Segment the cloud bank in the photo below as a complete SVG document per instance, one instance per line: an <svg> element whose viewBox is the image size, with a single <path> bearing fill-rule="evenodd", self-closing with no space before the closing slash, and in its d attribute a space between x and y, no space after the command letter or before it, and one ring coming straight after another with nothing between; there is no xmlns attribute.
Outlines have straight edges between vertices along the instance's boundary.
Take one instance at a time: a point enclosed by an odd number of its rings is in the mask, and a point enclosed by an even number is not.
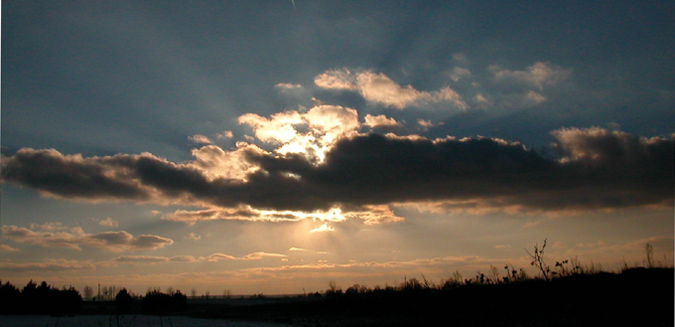
<svg viewBox="0 0 675 327"><path fill-rule="evenodd" d="M674 136L649 138L601 128L566 128L551 132L557 157L543 156L520 143L484 137L458 139L451 137L431 139L420 136L397 136L393 134L357 133L360 124L356 110L338 106L320 105L305 112L291 111L266 117L248 113L239 118L240 123L250 126L261 146L273 147L268 151L254 144L239 142L235 149L227 150L211 144L192 150L195 161L174 163L148 153L93 157L63 154L53 149L40 150L24 148L2 160L2 181L40 190L46 196L89 201L130 201L199 206L205 209L194 211L180 210L164 216L165 219L189 222L219 219L294 221L311 218L329 222L358 217L367 223L402 220L391 211L391 204L415 204L445 210L479 211L483 210L524 211L576 211L648 206L673 206ZM131 248L152 247L170 244L168 240L149 235L134 237L125 232L112 232L93 235L71 232L53 242L69 237L79 240L68 245L76 248L83 242L105 246L109 244L123 244ZM520 78L532 83L551 78L545 69L539 73L534 69L526 75L511 71L505 78ZM367 116L366 124L396 124L383 116ZM29 230L9 229L5 233L35 233Z"/></svg>

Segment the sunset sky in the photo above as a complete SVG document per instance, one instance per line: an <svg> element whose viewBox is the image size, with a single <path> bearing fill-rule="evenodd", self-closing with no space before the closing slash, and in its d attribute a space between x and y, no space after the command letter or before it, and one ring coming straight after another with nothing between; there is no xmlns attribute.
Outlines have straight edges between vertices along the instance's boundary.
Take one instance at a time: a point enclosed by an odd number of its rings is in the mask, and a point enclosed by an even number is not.
<svg viewBox="0 0 675 327"><path fill-rule="evenodd" d="M546 1L348 1L270 0L262 1L4 1L2 8L2 127L0 279L22 286L31 279L58 286L115 285L143 294L148 287L175 288L187 293L283 294L321 291L333 280L340 286L394 284L413 277L437 283L458 271L466 278L508 265L533 271L526 251L548 239L544 258L553 266L557 260L577 258L582 264L612 270L643 263L647 242L660 264L673 265L675 114L675 4L671 1L550 2Z"/></svg>

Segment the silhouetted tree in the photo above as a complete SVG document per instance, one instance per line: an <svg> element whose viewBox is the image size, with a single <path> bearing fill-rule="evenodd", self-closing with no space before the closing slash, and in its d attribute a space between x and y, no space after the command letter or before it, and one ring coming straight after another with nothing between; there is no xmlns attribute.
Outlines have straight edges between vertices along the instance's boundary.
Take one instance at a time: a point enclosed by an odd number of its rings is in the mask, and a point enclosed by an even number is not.
<svg viewBox="0 0 675 327"><path fill-rule="evenodd" d="M325 291L325 295L329 297L333 297L342 295L343 293L342 289L338 286L337 285L335 281L329 281L329 289Z"/></svg>
<svg viewBox="0 0 675 327"><path fill-rule="evenodd" d="M30 280L23 288L21 292L20 302L20 306L21 312L26 312L28 313L33 311L37 311L38 307L43 305L38 301L37 288L37 283L32 280Z"/></svg>
<svg viewBox="0 0 675 327"><path fill-rule="evenodd" d="M183 309L188 306L187 305L187 296L184 294L179 291L181 290L178 290L172 294L173 303L179 308Z"/></svg>
<svg viewBox="0 0 675 327"><path fill-rule="evenodd" d="M59 313L72 314L79 312L81 309L83 300L81 294L72 286L67 289L65 287L57 293L56 299L57 303L55 306Z"/></svg>
<svg viewBox="0 0 675 327"><path fill-rule="evenodd" d="M21 292L23 296L34 296L36 292L37 288L37 283L36 283L32 280L30 280L27 284L22 290L22 292Z"/></svg>
<svg viewBox="0 0 675 327"><path fill-rule="evenodd" d="M82 302L82 298L78 291L72 287L59 290L49 285L45 281L41 282L39 286L31 280L23 289L21 293L17 313L42 314L70 314L78 312L81 308Z"/></svg>
<svg viewBox="0 0 675 327"><path fill-rule="evenodd" d="M119 287L115 285L112 285L108 286L103 286L101 289L101 295L102 299L100 300L109 301L114 301L115 299L116 293L117 295L121 287Z"/></svg>
<svg viewBox="0 0 675 327"><path fill-rule="evenodd" d="M119 308L128 308L133 302L133 298L126 289L127 288L122 288L117 294L115 297L115 305Z"/></svg>
<svg viewBox="0 0 675 327"><path fill-rule="evenodd" d="M5 282L5 284L0 283L0 312L5 314L10 313L17 313L19 306L21 293L18 288L13 285L9 282Z"/></svg>

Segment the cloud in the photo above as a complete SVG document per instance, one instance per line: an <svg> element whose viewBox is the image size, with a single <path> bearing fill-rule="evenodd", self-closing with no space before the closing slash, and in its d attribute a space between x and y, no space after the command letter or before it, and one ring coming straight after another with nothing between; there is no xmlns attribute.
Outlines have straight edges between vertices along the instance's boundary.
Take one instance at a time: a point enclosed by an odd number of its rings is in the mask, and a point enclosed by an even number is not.
<svg viewBox="0 0 675 327"><path fill-rule="evenodd" d="M150 265L168 263L186 263L215 262L231 260L238 261L258 261L267 258L275 258L286 259L287 255L277 253L259 252L254 252L241 257L237 257L221 253L214 253L205 257L197 257L190 255L162 256L140 255L121 255L108 261L104 261L93 263L90 261L83 261L60 259L49 259L41 263L12 263L0 262L0 268L4 271L15 271L19 272L26 271L58 271L81 270L94 270L96 266L103 267L111 267L120 264L141 265L146 264Z"/></svg>
<svg viewBox="0 0 675 327"><path fill-rule="evenodd" d="M290 111L286 112L273 114L270 119L256 114L250 113L243 115L238 118L238 122L249 126L253 128L256 138L264 142L275 143L288 143L297 137L297 132L294 126L307 124L306 123L299 112L295 111Z"/></svg>
<svg viewBox="0 0 675 327"><path fill-rule="evenodd" d="M661 167L652 167L654 156L661 156L663 152L667 152L672 142L664 142L663 138L655 137L651 138L639 137L617 130L609 130L597 127L587 129L567 128L557 130L552 133L556 141L554 145L562 157L561 162L581 164L592 166L611 166L615 169L631 169L638 168L643 165L651 165L642 168L663 168Z"/></svg>
<svg viewBox="0 0 675 327"><path fill-rule="evenodd" d="M404 218L396 215L388 205L369 205L352 208L349 208L345 213L341 208L335 207L328 210L319 210L310 212L294 211L264 210L257 210L250 207L243 207L231 210L223 209L211 209L190 211L186 210L180 210L164 215L162 219L193 224L200 221L219 220L265 221L272 222L292 222L309 219L316 221L329 222L340 222L350 219L360 219L367 225L373 225L382 223L397 222L404 220Z"/></svg>
<svg viewBox="0 0 675 327"><path fill-rule="evenodd" d="M97 223L101 226L114 227L116 227L115 228L119 226L118 222L113 219L109 217L106 218L101 220Z"/></svg>
<svg viewBox="0 0 675 327"><path fill-rule="evenodd" d="M526 102L529 102L534 105L538 104L542 102L546 101L546 97L534 91L530 90L525 97L526 100L529 100Z"/></svg>
<svg viewBox="0 0 675 327"><path fill-rule="evenodd" d="M3 237L19 243L27 243L37 245L44 247L58 247L69 248L79 250L83 239L85 238L85 234L80 227L73 228L68 231L54 231L50 230L38 231L37 232L27 228L10 225L5 225L0 228L3 234Z"/></svg>
<svg viewBox="0 0 675 327"><path fill-rule="evenodd" d="M0 262L0 270L7 272L48 272L86 270L95 270L95 265L89 261L78 261L62 259L49 259L41 263L20 263Z"/></svg>
<svg viewBox="0 0 675 327"><path fill-rule="evenodd" d="M186 237L187 239L194 240L199 240L201 239L201 235L198 235L193 232L190 232Z"/></svg>
<svg viewBox="0 0 675 327"><path fill-rule="evenodd" d="M170 257L164 256L132 255L126 255L117 257L112 260L117 263L138 264L151 264L173 262L191 263L200 262L215 262L231 260L238 261L257 261L267 257L276 258L286 258L286 255L276 253L258 252L254 252L241 257L237 257L222 253L214 253L205 257L196 257L189 255L179 255Z"/></svg>
<svg viewBox="0 0 675 327"><path fill-rule="evenodd" d="M402 125L392 118L382 115L372 116L374 115L367 114L364 118L364 125L369 127L373 129L393 129L400 128Z"/></svg>
<svg viewBox="0 0 675 327"><path fill-rule="evenodd" d="M302 85L298 84L286 83L279 83L275 85L275 88L286 90L298 89L302 88Z"/></svg>
<svg viewBox="0 0 675 327"><path fill-rule="evenodd" d="M336 230L327 223L325 223L311 230L310 233L325 232L331 232Z"/></svg>
<svg viewBox="0 0 675 327"><path fill-rule="evenodd" d="M489 68L493 73L496 82L519 86L530 89L541 90L548 86L554 86L567 79L571 76L571 71L563 68L559 66L543 62L537 62L531 66L526 67L524 70L513 70L504 69L499 66L495 65Z"/></svg>
<svg viewBox="0 0 675 327"><path fill-rule="evenodd" d="M150 264L170 262L195 262L200 261L193 256L187 255L180 255L171 257L161 256L135 255L123 255L125 256L120 256L111 260L117 263L136 264Z"/></svg>
<svg viewBox="0 0 675 327"><path fill-rule="evenodd" d="M250 126L259 140L269 144L278 145L274 152L280 154L301 154L310 159L320 161L324 159L326 151L330 149L335 142L341 138L356 134L360 125L357 110L340 106L324 105L318 105L303 113L296 111L290 111L274 114L268 118L255 114L246 114L239 117L239 123Z"/></svg>
<svg viewBox="0 0 675 327"><path fill-rule="evenodd" d="M389 205L367 205L369 206L364 206L358 211L353 211L345 214L345 217L353 219L359 219L363 220L365 225L375 225L383 223L399 222L404 220L404 218L396 215L391 209Z"/></svg>
<svg viewBox="0 0 675 327"><path fill-rule="evenodd" d="M451 79L456 82L462 79L472 78L473 76L470 70L462 67L454 67L449 74L448 74Z"/></svg>
<svg viewBox="0 0 675 327"><path fill-rule="evenodd" d="M356 78L358 87L361 94L368 101L381 103L387 106L393 107L398 109L402 109L416 102L422 98L432 99L431 94L419 91L410 86L401 87L385 75L381 73L377 74L368 71L358 74Z"/></svg>
<svg viewBox="0 0 675 327"><path fill-rule="evenodd" d="M191 141L198 144L211 144L212 142L209 138L205 136L200 134L195 134L197 135L190 136L187 138Z"/></svg>
<svg viewBox="0 0 675 327"><path fill-rule="evenodd" d="M444 110L435 114L451 114L472 109L519 109L533 107L546 102L553 96L570 88L573 84L573 71L551 63L539 61L522 69L508 69L498 65L487 66L487 75L480 71L475 73L462 65L468 62L465 55L459 54L456 61L459 65L453 67L444 74L449 85L435 91L420 91L409 85L402 86L383 73L377 73L370 70L353 70L345 69L329 70L315 77L314 82L317 87L328 90L355 92L369 102L400 110L411 107L427 107L431 105L442 105Z"/></svg>
<svg viewBox="0 0 675 327"><path fill-rule="evenodd" d="M357 90L356 81L354 75L350 71L346 69L340 70L330 70L318 75L314 79L314 83L319 87L325 89L350 90Z"/></svg>
<svg viewBox="0 0 675 327"><path fill-rule="evenodd" d="M5 244L0 244L0 252L19 252L20 250L18 249Z"/></svg>
<svg viewBox="0 0 675 327"><path fill-rule="evenodd" d="M466 55L463 53L459 52L457 53L453 53L452 56L453 61L458 64L463 66L467 66L470 65L470 61Z"/></svg>
<svg viewBox="0 0 675 327"><path fill-rule="evenodd" d="M178 255L176 256L170 257L170 261L175 262L195 262L199 261L198 259L193 256L187 255Z"/></svg>
<svg viewBox="0 0 675 327"><path fill-rule="evenodd" d="M334 70L327 71L315 77L314 82L317 86L324 89L357 91L362 97L368 101L399 109L403 109L410 106L415 106L426 103L433 103L444 102L449 103L459 109L466 110L468 106L457 92L448 87L443 88L439 91L429 92L417 90L410 85L404 86L399 85L384 74L380 73L375 73L368 70L353 72L346 69Z"/></svg>
<svg viewBox="0 0 675 327"><path fill-rule="evenodd" d="M163 247L172 244L173 240L155 235L139 235L128 239L128 242L119 244L120 245L125 246L133 250L151 250Z"/></svg>
<svg viewBox="0 0 675 327"><path fill-rule="evenodd" d="M125 231L112 231L93 234L86 233L79 227L68 228L58 225L60 227L55 230L54 225L34 225L29 228L7 225L1 227L2 232L4 237L18 243L26 243L48 248L68 248L80 251L82 246L101 248L115 252L128 251L151 250L157 249L173 243L173 240L155 235L144 235L134 236Z"/></svg>
<svg viewBox="0 0 675 327"><path fill-rule="evenodd" d="M221 253L213 253L207 257L207 261L212 262L216 262L224 260L234 260L237 258L236 257L229 255Z"/></svg>
<svg viewBox="0 0 675 327"><path fill-rule="evenodd" d="M573 71L547 62L538 62L521 70L510 70L497 65L488 66L488 70L492 75L492 80L481 83L489 86L485 89L476 89L477 93L473 98L472 104L478 108L490 108L499 107L516 109L532 107L548 101L548 95L558 93L572 84ZM455 79L471 77L469 75L453 71Z"/></svg>
<svg viewBox="0 0 675 327"><path fill-rule="evenodd" d="M295 212L263 211L254 209L249 206L241 206L241 207L229 209L227 208L217 208L201 210L180 210L164 215L162 219L181 222L192 223L200 221L215 220L230 220L253 221L269 221L273 222L290 221L297 221L306 218L307 213Z"/></svg>
<svg viewBox="0 0 675 327"><path fill-rule="evenodd" d="M54 149L36 150L29 148L23 148L10 158L2 157L2 181L16 182L21 185L38 189L44 193L67 198L110 199L127 199L142 200L149 199L148 190L143 187L138 182L124 177L124 162L128 163L139 158L138 156L128 155L119 155L112 157L100 157L84 158L80 155L63 155Z"/></svg>
<svg viewBox="0 0 675 327"><path fill-rule="evenodd" d="M424 268L437 268L436 272L445 273L450 270L462 270L467 271L482 269L492 264L503 264L502 259L493 259L476 256L450 256L444 257L421 258L403 261L392 261L380 262L368 261L364 262L332 263L323 262L293 265L287 265L268 267L247 268L240 271L245 272L264 272L295 273L323 271L322 275L331 272L338 272L343 276L347 271L349 274L364 273L385 269L388 271L400 271L402 275L413 266L417 269Z"/></svg>
<svg viewBox="0 0 675 327"><path fill-rule="evenodd" d="M121 256L114 259L113 260L113 261L121 263L153 263L166 262L170 261L170 258L166 257L158 256Z"/></svg>
<svg viewBox="0 0 675 327"><path fill-rule="evenodd" d="M282 172L294 174L302 178L288 184L298 188L301 198L312 197L314 206L323 202L328 204L347 203L355 205L367 205L406 202L448 200L461 207L463 202L469 207L483 204L498 208L514 206L537 210L597 209L652 205L672 205L672 190L673 138L647 138L621 133L598 133L596 129L580 130L561 130L553 133L557 146L566 159L558 161L545 158L516 142L485 138L454 139L450 138L436 140L397 138L375 134L363 135L340 141L327 155L325 164L317 167L308 166L297 158L251 158L260 162L262 170L280 177ZM613 162L580 160L587 157L568 157L578 152L574 147L581 146L596 158L612 157L615 149L606 142L594 147L589 143L570 142L569 134L579 133L589 140L606 137L618 143L629 143L637 146L623 148L621 160Z"/></svg>
<svg viewBox="0 0 675 327"><path fill-rule="evenodd" d="M224 131L223 133L217 134L215 135L219 138L223 138L230 139L234 137L233 132L231 131Z"/></svg>
<svg viewBox="0 0 675 327"><path fill-rule="evenodd" d="M421 128L421 129L425 131L429 129L430 128L437 126L441 126L445 124L444 122L440 122L435 124L431 121L430 120L418 119L417 120L417 126L418 124Z"/></svg>
<svg viewBox="0 0 675 327"><path fill-rule="evenodd" d="M161 219L187 223L194 223L199 221L218 220L264 221L273 222L293 222L307 219L338 222L346 219L342 214L340 208L335 208L328 210L319 210L307 212L300 211L280 210L258 210L245 205L239 207L230 209L216 208L201 210L178 210L172 213L165 214Z"/></svg>
<svg viewBox="0 0 675 327"><path fill-rule="evenodd" d="M247 153L251 151L264 153L265 151L254 145L243 142L237 142L235 150L227 151L215 145L207 145L196 149L192 149L191 153L195 159L189 166L194 168L203 174L210 180L220 178L238 180L244 180L246 175L255 171L257 167L246 160Z"/></svg>
<svg viewBox="0 0 675 327"><path fill-rule="evenodd" d="M230 152L212 145L193 151L197 160L178 164L147 154L84 158L80 155L63 155L54 150L21 149L14 156L2 157L2 175L3 181L37 189L51 196L94 201L122 200L203 206L204 210L175 212L164 218L187 221L235 217L245 220L287 221L311 218L338 208L343 218L350 212L364 212L366 207L399 203L444 203L436 208L455 210L555 211L608 209L641 206L673 206L673 149L675 137L645 137L599 128L556 130L552 134L559 159L544 157L519 143L484 137L457 139L450 137L432 140L421 136L401 137L391 134L357 134L356 112L344 107L320 106L305 113L291 112L269 118L249 116L251 124L262 139L279 142L278 147L271 153L248 143ZM304 138L312 140L304 146L323 150L323 160L293 151L278 151L285 146ZM63 242L64 246L74 246L66 237L83 238L72 230L67 236L54 238L54 242ZM165 244L159 239L135 237L134 242L146 241L151 246ZM308 130L303 133L293 122L304 124ZM141 246L129 240L128 246Z"/></svg>
<svg viewBox="0 0 675 327"><path fill-rule="evenodd" d="M255 260L261 260L266 257L279 258L286 258L287 256L283 254L262 252L255 252L246 255L242 257L236 257L231 255L220 253L214 253L205 258L206 261L212 262L216 262L224 260L250 261Z"/></svg>
<svg viewBox="0 0 675 327"><path fill-rule="evenodd" d="M286 255L277 253L257 252L253 252L255 253L248 254L242 258L240 259L245 260L260 260L266 257L280 258L284 258L287 257Z"/></svg>

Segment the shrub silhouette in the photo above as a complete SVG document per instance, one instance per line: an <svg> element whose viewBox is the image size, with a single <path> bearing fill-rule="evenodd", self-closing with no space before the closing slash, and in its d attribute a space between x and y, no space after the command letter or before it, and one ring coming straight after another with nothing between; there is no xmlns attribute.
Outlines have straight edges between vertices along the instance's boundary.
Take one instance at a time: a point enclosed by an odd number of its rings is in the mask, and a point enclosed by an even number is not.
<svg viewBox="0 0 675 327"><path fill-rule="evenodd" d="M149 313L161 313L181 311L187 309L187 296L179 291L176 291L172 293L163 293L157 290L153 290L148 292L142 300L142 311Z"/></svg>
<svg viewBox="0 0 675 327"><path fill-rule="evenodd" d="M337 285L335 281L330 281L329 284L329 289L325 291L325 295L328 297L334 297L341 296L343 293L342 289L338 286Z"/></svg>

